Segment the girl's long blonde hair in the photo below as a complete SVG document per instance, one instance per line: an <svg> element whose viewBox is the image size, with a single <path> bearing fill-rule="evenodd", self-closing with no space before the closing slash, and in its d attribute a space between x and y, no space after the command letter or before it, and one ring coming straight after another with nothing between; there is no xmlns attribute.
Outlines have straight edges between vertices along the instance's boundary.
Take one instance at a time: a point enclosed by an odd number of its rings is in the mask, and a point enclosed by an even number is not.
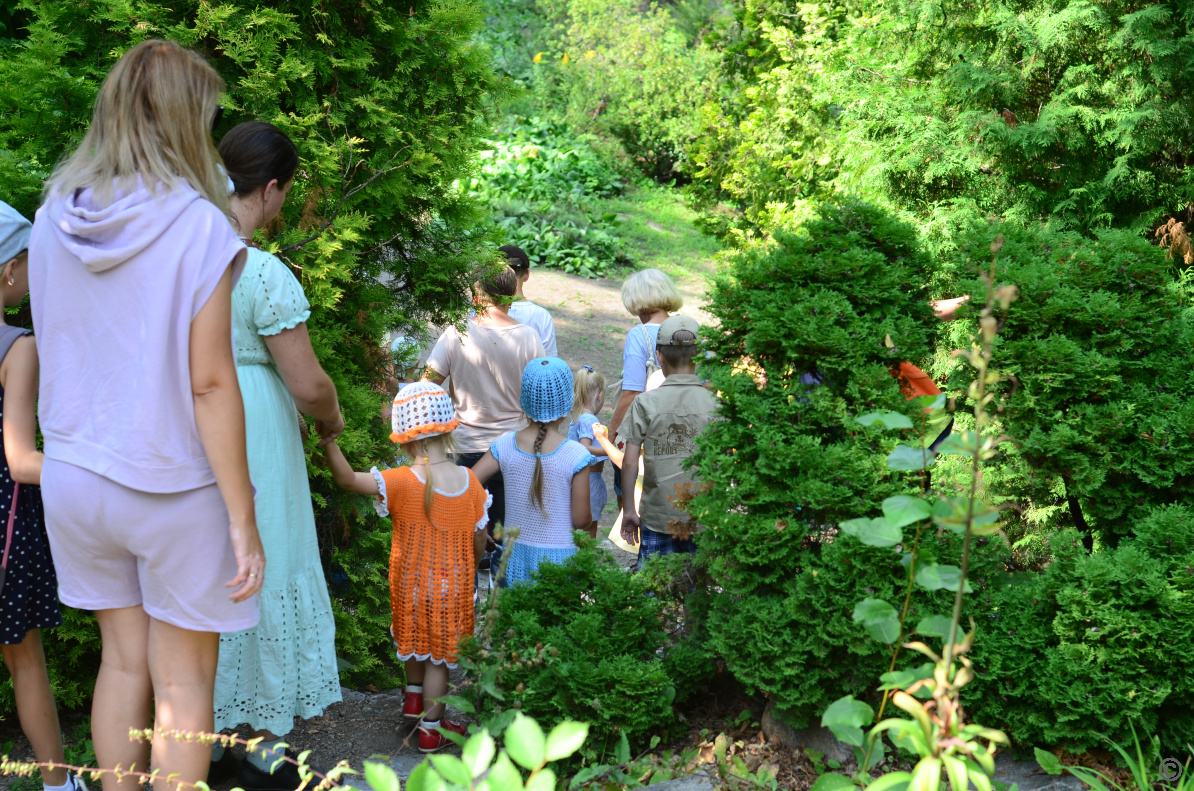
<svg viewBox="0 0 1194 791"><path fill-rule="evenodd" d="M573 408L569 416L569 421L574 422L583 414L587 412L596 415L600 412L604 405L605 378L590 367L582 365L574 374L574 381Z"/></svg>
<svg viewBox="0 0 1194 791"><path fill-rule="evenodd" d="M169 41L146 40L130 49L108 73L96 98L91 125L75 152L59 164L46 186L45 197L68 195L78 189L91 187L98 205L110 204L114 189L131 190L140 176L147 189L174 188L182 178L203 197L225 211L228 207L227 178L221 171L210 131L225 82L200 55Z"/></svg>
<svg viewBox="0 0 1194 791"><path fill-rule="evenodd" d="M413 441L400 446L403 452L412 459L426 459L428 448L437 446L442 448L445 454L449 456L456 453L457 449L450 432L423 439ZM425 515L432 526L438 528L431 516L434 492L434 481L430 463L425 463L424 500L424 509Z"/></svg>

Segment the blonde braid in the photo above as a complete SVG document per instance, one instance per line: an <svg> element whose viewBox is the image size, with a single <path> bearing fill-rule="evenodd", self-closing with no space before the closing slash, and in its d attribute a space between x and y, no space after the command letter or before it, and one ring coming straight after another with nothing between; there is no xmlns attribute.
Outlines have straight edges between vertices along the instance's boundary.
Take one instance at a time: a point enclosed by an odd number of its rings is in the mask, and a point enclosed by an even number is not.
<svg viewBox="0 0 1194 791"><path fill-rule="evenodd" d="M540 452L547 433L548 423L538 423L539 428L533 448L536 459L531 485L530 500L533 505L537 505L546 518L547 514L543 499L543 470Z"/></svg>

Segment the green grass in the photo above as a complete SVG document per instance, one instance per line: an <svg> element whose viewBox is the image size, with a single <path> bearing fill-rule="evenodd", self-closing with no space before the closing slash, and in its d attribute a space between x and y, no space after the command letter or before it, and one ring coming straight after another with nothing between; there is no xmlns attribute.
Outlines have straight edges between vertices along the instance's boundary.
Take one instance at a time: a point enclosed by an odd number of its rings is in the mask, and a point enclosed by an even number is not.
<svg viewBox="0 0 1194 791"><path fill-rule="evenodd" d="M716 240L700 232L693 223L696 216L677 190L651 185L630 188L624 195L599 201L593 205L603 213L618 213L620 222L619 230L627 243L638 268L656 267L679 281L692 278L709 279L715 268L714 256L723 248Z"/></svg>

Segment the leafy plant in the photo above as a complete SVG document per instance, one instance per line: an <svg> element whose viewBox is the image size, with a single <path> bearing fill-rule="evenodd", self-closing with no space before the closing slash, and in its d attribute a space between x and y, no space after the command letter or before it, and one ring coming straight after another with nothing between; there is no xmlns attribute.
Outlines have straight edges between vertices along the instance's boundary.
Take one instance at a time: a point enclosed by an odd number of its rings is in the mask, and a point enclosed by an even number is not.
<svg viewBox="0 0 1194 791"><path fill-rule="evenodd" d="M1044 2L901 0L880 5L854 0L809 3L737 1L731 4L737 25L727 28L721 42L721 90L706 104L701 138L692 146L699 198L711 226L723 234L733 228L769 229L792 203L844 189L927 220L962 203L1019 222L1047 220L1078 231L1112 226L1146 233L1171 215L1189 221L1194 194L1184 153L1194 133L1189 93L1181 90L1194 58L1194 10L1177 0L1141 4L1117 0L1093 6L1079 0ZM727 214L723 202L740 211Z"/></svg>
<svg viewBox="0 0 1194 791"><path fill-rule="evenodd" d="M940 632L945 639L943 653L939 656L923 643L915 641L904 646L928 657L932 662L915 670L895 671L898 649L892 649L891 670L881 677L884 694L878 717L882 716L888 700L912 717L883 719L863 738L862 728L872 722L872 708L848 695L829 706L821 720L841 740L856 746L858 769L852 781L872 791L937 791L944 771L952 791L967 791L971 783L981 791L990 791L995 744L1009 741L1002 732L963 722L959 691L975 678L971 661L965 656L975 641L974 629L959 643L957 639L965 593L973 592L967 581L973 537L994 534L999 511L982 502L983 467L1007 438L990 434L992 420L988 410L996 396L990 389L1004 377L990 367L999 321L997 304L1004 315L1017 295L1015 286L996 287L996 260L1004 242L1000 236L991 244L992 262L984 276L987 298L979 318L979 331L968 349L956 351L976 372L968 392L974 411L974 427L944 441L940 451L964 454L970 465L969 489L960 497L939 498L932 507L923 499L909 497L892 504L884 503L884 517L854 521L860 541L899 542L901 527L933 516L938 528L963 534L960 568L922 567L914 579L929 590L946 587L954 592L953 616L927 618L917 627L929 634ZM874 639L890 644L902 640L906 631L907 603L912 591L912 565L916 560L915 548L909 558L909 580L903 613L898 615L890 603L868 598L856 605L855 620L861 622ZM895 771L873 781L869 772L882 760L885 750L882 734L887 733L895 745L920 757L912 772ZM852 782L841 775L836 779L821 778L819 791L846 786ZM873 421L900 426L899 417L878 414ZM922 704L912 696L923 690L931 695L931 704ZM977 740L987 739L985 748Z"/></svg>
<svg viewBox="0 0 1194 791"><path fill-rule="evenodd" d="M536 584L501 590L480 639L462 649L462 662L474 680L467 698L453 703L475 712L492 733L499 734L519 711L551 724L578 717L588 722L597 740L593 750L608 749L626 737L636 742L673 722L678 683L669 674L685 674L683 689L692 689L692 681L712 672L708 658L678 666L668 662L668 655L685 643L686 635L673 624L670 629L660 628L670 604L661 595L650 596L647 581L638 575L629 576L589 538L577 533L578 552L562 564L542 564L535 575ZM700 652L687 652L685 659L699 660Z"/></svg>

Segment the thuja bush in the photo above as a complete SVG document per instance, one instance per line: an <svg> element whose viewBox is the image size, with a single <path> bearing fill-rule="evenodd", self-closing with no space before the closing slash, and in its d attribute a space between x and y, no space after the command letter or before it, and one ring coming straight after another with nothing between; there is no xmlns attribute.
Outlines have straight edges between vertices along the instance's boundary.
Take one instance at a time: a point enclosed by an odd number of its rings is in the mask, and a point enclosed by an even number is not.
<svg viewBox="0 0 1194 791"><path fill-rule="evenodd" d="M495 733L520 710L547 725L575 718L590 723L595 749L612 748L623 734L633 743L674 721L673 702L697 688L713 669L709 655L693 642L674 618L679 604L641 575L629 575L591 540L578 534L579 551L564 564L542 564L534 575L536 583L502 590L481 636L463 649L464 664L474 678L470 704Z"/></svg>
<svg viewBox="0 0 1194 791"><path fill-rule="evenodd" d="M241 121L259 119L276 124L296 142L301 161L291 194L276 225L258 235L257 242L291 264L313 305L309 328L315 351L336 384L349 428L340 441L355 466L365 469L392 455L388 425L380 419L388 357L382 342L388 329L399 328L407 335L459 319L468 308L468 292L479 263L492 258L486 234L468 232L479 219L481 204L459 185L473 177L480 141L491 129L493 102L506 92L483 47L474 40L484 14L475 0L410 0L399 5L378 0L331 0L318 5L292 0L260 4L246 0L105 3L64 0L20 0L16 41L0 46L0 197L31 216L51 167L82 137L99 84L118 58L139 41L153 37L172 39L201 53L226 80L225 111L216 138ZM332 565L362 584L337 587L338 653L353 667L365 667L388 651L388 608L383 598L362 593L385 583L372 572L388 531L379 521L359 519L352 497L318 486L323 545ZM312 464L311 475L328 483L326 469Z"/></svg>
<svg viewBox="0 0 1194 791"><path fill-rule="evenodd" d="M1054 561L1043 571L1011 575L975 598L979 634L973 657L979 674L968 707L976 720L1005 729L1010 737L1021 744L1061 745L1076 753L1105 744L1100 734L1122 741L1130 736L1130 727L1161 736L1162 744L1174 750L1194 740L1194 717L1187 703L1194 692L1194 678L1184 650L1194 639L1194 509L1183 505L1159 506L1134 524L1129 535L1115 549L1093 554L1083 547L1080 534L1070 529L1049 536Z"/></svg>
<svg viewBox="0 0 1194 791"><path fill-rule="evenodd" d="M1091 237L1041 228L983 223L942 262L957 278L958 293L980 293L970 251L980 262L996 233L1006 240L996 267L1000 282L1017 284L1021 296L1001 330L995 352L1000 368L1015 378L997 386L1003 410L998 418L1016 446L1007 455L1005 473L992 479L993 491L1016 502L1022 512L1057 504L1065 522L1083 532L1089 547L1096 532L1113 544L1157 505L1187 501L1194 493L1194 313L1181 304L1165 252L1128 231L1099 231ZM958 321L946 330L949 335L971 331L969 321ZM967 377L965 368L952 383Z"/></svg>
<svg viewBox="0 0 1194 791"><path fill-rule="evenodd" d="M873 680L881 652L851 620L851 611L867 587L883 587L895 599L899 556L888 550L890 563L853 558L853 552L875 553L874 547L849 549L830 540L839 522L878 511L884 499L913 491L920 483L919 473L889 471L886 460L901 437L856 423L854 417L881 409L921 420L921 404L908 401L890 370L902 360L921 361L929 355L933 317L927 295L928 265L912 228L867 205L849 202L820 205L815 216L795 231L776 233L772 241L735 252L713 287L709 309L718 322L703 335L711 357L702 368L721 394L721 418L702 434L694 462L706 487L689 508L706 530L700 536L698 557L721 592L712 598L708 620L710 643L740 680L775 696L782 706L812 714L816 705Z"/></svg>

